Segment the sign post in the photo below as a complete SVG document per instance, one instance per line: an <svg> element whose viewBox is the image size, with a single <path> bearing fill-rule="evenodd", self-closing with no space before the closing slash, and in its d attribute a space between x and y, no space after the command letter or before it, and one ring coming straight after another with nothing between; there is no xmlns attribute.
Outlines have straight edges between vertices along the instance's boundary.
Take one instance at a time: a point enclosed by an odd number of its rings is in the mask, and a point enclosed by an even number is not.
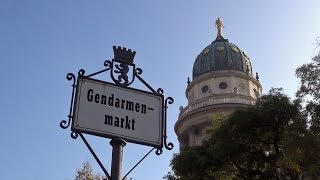
<svg viewBox="0 0 320 180"><path fill-rule="evenodd" d="M110 180L121 180L122 164L123 148L126 144L126 143L123 139L117 138L110 140L110 145L111 145L113 149L112 150L112 160L111 175L112 179Z"/></svg>
<svg viewBox="0 0 320 180"><path fill-rule="evenodd" d="M140 68L136 68L133 60L136 52L129 49L113 46L114 56L113 61L106 60L104 63L105 69L85 76L85 70L79 70L77 78L73 73L67 74L67 79L72 82L73 80L71 102L68 119L60 121L60 127L66 130L71 124L71 137L75 139L80 136L106 175L109 180L121 180L122 162L123 147L129 142L153 147L153 149L142 158L129 172L130 173L152 150L156 149L156 154L161 155L163 147L169 150L173 149L173 143L167 143L167 135L166 131L167 121L167 112L168 104L173 104L173 98L170 97L164 98L163 91L161 88L155 90L141 77L142 71ZM97 156L81 133L113 139L109 142L112 147L112 158L111 177L107 172ZM92 78L92 77L105 72L110 72L110 76L113 83ZM136 79L143 83L149 91L129 87Z"/></svg>

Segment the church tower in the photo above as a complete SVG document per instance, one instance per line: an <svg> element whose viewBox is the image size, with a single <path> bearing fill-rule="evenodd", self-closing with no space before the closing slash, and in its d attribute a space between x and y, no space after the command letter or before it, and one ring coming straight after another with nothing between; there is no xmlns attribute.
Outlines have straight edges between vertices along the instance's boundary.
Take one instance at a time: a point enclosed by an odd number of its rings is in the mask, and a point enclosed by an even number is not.
<svg viewBox="0 0 320 180"><path fill-rule="evenodd" d="M180 106L180 113L174 128L180 144L180 148L188 146L193 146L200 145L207 136L206 135L207 130L212 123L210 119L215 115L223 113L230 113L239 108L245 108L254 105L257 98L262 94L262 88L259 80L258 73L254 74L252 70L252 66L248 55L237 46L222 36L222 32L223 24L219 17L216 21L217 35L216 39L201 52L196 58L193 67L193 73L192 81L188 80L188 84L185 93L189 103L184 107Z"/></svg>

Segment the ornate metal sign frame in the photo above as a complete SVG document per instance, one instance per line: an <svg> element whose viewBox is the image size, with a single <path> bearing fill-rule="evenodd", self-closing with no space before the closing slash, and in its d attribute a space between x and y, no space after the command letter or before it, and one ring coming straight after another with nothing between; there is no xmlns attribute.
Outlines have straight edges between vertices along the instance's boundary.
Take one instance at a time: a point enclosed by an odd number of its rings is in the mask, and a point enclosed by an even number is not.
<svg viewBox="0 0 320 180"><path fill-rule="evenodd" d="M116 138L121 138L128 142L131 142L137 144L145 145L153 147L162 148L163 146L163 129L162 125L163 115L163 108L164 98L163 94L154 93L128 87L119 86L115 84L81 76L78 76L77 83L77 88L76 92L75 99L73 114L73 121L71 124L71 130L75 132L80 132L97 136L109 138L111 139ZM81 94L85 94L82 87L83 83L87 83L95 85L97 84L104 88L108 88L107 92L111 89L116 89L119 93L119 91L123 91L127 93L133 94L133 96L142 95L145 97L150 97L157 100L159 106L157 115L158 115L157 121L151 118L150 119L142 118L146 120L144 124L143 131L141 133L144 137L146 133L146 129L151 128L152 125L158 125L158 127L149 132L157 135L157 139L152 141L140 138L135 138L129 135L121 135L118 130L113 132L104 130L99 130L95 130L91 128L81 127L77 122L78 117L79 117L78 113L80 104L79 99ZM93 118L91 117L97 115L97 109L93 107L94 113L88 120L92 123ZM157 108L152 107L152 108L147 107L146 110L155 111ZM88 107L85 106L86 112ZM155 103L151 103L153 107ZM116 114L120 114L118 111ZM100 129L100 124L98 129ZM85 86L89 87L88 85Z"/></svg>
<svg viewBox="0 0 320 180"><path fill-rule="evenodd" d="M77 77L72 73L68 73L66 77L68 81L72 81L72 92L69 112L68 119L60 121L60 126L62 129L66 129L74 122L75 101L78 88L78 81L80 78L91 79L95 76L109 71L113 82L102 81L120 87L134 89L129 87L137 78L143 85L145 85L150 92L151 93L157 96L162 96L162 130L162 134L161 145L155 146L148 144L143 144L154 147L129 171L129 173L148 155L149 155L152 150L156 149L156 154L158 155L162 154L163 148L164 147L168 150L172 150L174 146L172 142L167 143L167 111L168 105L173 103L174 101L173 97L168 97L164 98L164 90L160 88L156 90L149 85L141 76L142 72L142 69L136 67L133 61L136 52L125 48L113 46L114 56L113 60L106 60L104 63L105 68L97 72L87 75L86 76L84 68L78 71ZM108 179L112 178L111 177L103 166L101 162L98 158L81 132L77 131L72 128L71 137L75 139L80 136L102 169L105 173ZM111 138L117 138L113 136L107 136L96 134L92 134L95 135ZM131 71L132 72L130 81L128 74ZM129 174L127 173L123 179ZM94 80L101 81L101 80L94 79Z"/></svg>

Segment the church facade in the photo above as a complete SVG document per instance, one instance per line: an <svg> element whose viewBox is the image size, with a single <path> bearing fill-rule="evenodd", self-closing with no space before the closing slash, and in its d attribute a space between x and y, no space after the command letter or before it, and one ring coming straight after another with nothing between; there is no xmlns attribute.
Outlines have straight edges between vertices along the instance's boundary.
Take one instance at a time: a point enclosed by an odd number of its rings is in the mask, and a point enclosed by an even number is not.
<svg viewBox="0 0 320 180"><path fill-rule="evenodd" d="M252 106L260 96L262 92L262 88L259 82L259 78L257 73L253 73L251 62L247 54L236 45L232 43L227 39L222 36L222 31L223 25L219 17L216 21L217 35L216 39L211 44L204 48L202 52L196 57L193 67L192 80L188 80L188 84L185 93L189 103L185 107L181 106L179 116L174 128L180 144L180 148L188 146L195 146L200 145L207 136L207 131L212 125L212 117L218 115L231 113L238 108L244 108Z"/></svg>

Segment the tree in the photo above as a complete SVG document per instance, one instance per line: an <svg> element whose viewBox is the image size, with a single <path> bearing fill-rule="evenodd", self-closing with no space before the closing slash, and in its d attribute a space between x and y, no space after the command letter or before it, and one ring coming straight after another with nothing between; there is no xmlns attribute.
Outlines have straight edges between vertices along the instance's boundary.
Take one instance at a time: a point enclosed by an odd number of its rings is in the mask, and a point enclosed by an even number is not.
<svg viewBox="0 0 320 180"><path fill-rule="evenodd" d="M75 180L103 180L103 177L101 175L97 174L94 173L92 168L89 162L85 161L87 162L84 162L81 168L77 170Z"/></svg>
<svg viewBox="0 0 320 180"><path fill-rule="evenodd" d="M303 175L310 177L314 177L319 176L320 172L317 165L320 161L319 155L316 155L316 149L313 145L319 147L317 143L320 135L313 135L308 125L308 118L299 100L291 101L287 96L282 93L281 89L271 89L269 93L261 97L253 108L245 109L241 109L237 110L223 121L219 127L213 129L210 133L210 138L200 146L183 149L179 154L175 154L171 163L173 171L176 176L184 180L203 179L201 180L218 179L280 179L289 178L296 179ZM313 172L309 171L311 166Z"/></svg>
<svg viewBox="0 0 320 180"><path fill-rule="evenodd" d="M300 87L296 94L296 96L302 100L308 99L306 103L306 111L308 114L310 118L310 128L314 133L319 134L320 132L320 97L320 40L319 38L316 42L317 51L315 56L312 58L312 62L305 64L300 67L296 69L296 75L300 80Z"/></svg>
<svg viewBox="0 0 320 180"><path fill-rule="evenodd" d="M296 75L300 80L300 87L296 94L300 101L305 102L305 107L304 111L308 118L308 124L310 131L308 142L309 148L310 149L309 154L309 158L305 162L305 166L308 166L308 173L314 176L319 176L320 166L320 153L319 155L320 149L320 138L319 140L320 132L320 41L319 37L316 41L316 52L310 63L307 63L296 69Z"/></svg>
<svg viewBox="0 0 320 180"><path fill-rule="evenodd" d="M162 177L162 179L171 180L178 180L178 179L175 175L170 172L167 173L167 174Z"/></svg>

